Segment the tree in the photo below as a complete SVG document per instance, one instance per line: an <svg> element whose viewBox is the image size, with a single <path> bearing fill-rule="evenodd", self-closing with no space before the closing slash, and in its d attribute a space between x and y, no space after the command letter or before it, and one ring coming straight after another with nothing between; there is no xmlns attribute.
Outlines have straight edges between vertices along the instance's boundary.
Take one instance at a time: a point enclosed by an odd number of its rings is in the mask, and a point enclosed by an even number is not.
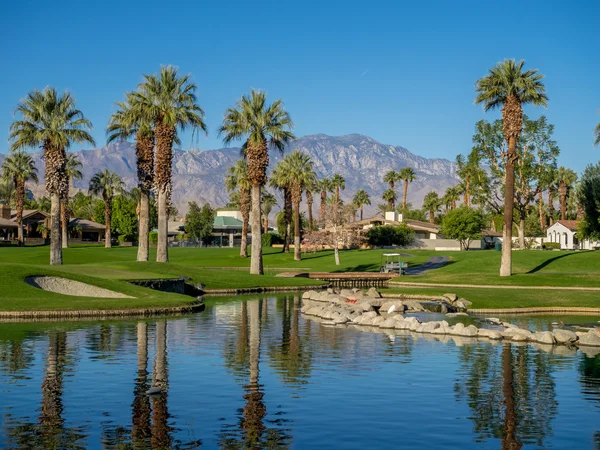
<svg viewBox="0 0 600 450"><path fill-rule="evenodd" d="M423 203L423 209L429 212L429 222L433 224L435 217L435 213L439 211L442 204L441 200L438 195L436 191L430 191L425 197Z"/></svg>
<svg viewBox="0 0 600 450"><path fill-rule="evenodd" d="M481 239L481 232L485 225L485 221L481 212L470 208L466 204L459 207L448 212L444 217L442 223L441 232L446 238L455 239L459 241L462 249L469 250L471 240Z"/></svg>
<svg viewBox="0 0 600 450"><path fill-rule="evenodd" d="M123 182L117 173L105 169L102 171L95 174L90 180L89 189L90 194L102 197L104 204L105 238L105 248L111 248L111 231L112 201L114 196L123 192Z"/></svg>
<svg viewBox="0 0 600 450"><path fill-rule="evenodd" d="M243 223L240 250L240 257L245 258L248 256L247 251L247 239L250 211L251 207L250 200L250 194L251 184L248 178L248 166L245 159L240 159L228 171L225 181L225 186L228 191L239 190L239 205Z"/></svg>
<svg viewBox="0 0 600 450"><path fill-rule="evenodd" d="M361 189L362 190L357 191L353 199L353 203L360 209L360 219L362 222L363 218L363 209L364 205L371 205L370 197L369 196L367 192Z"/></svg>
<svg viewBox="0 0 600 450"><path fill-rule="evenodd" d="M399 176L403 181L404 185L403 186L402 209L403 213L406 208L407 200L407 195L409 183L413 182L416 178L416 174L413 169L409 167L405 167L399 171Z"/></svg>
<svg viewBox="0 0 600 450"><path fill-rule="evenodd" d="M177 68L170 66L162 66L159 74L144 75L144 81L138 86L138 90L132 94L132 102L137 110L143 111L146 118L152 123L156 144L154 176L154 185L158 195L158 225L157 262L168 262L168 223L172 184L171 176L172 172L172 153L173 145L176 140L178 130L183 131L189 127L195 131L200 130L206 132L207 128L204 119L204 112L197 103L195 92L197 88L188 75L179 75Z"/></svg>
<svg viewBox="0 0 600 450"><path fill-rule="evenodd" d="M12 182L14 186L16 209L16 221L18 225L18 246L24 246L23 227L23 220L22 222L25 196L25 183L28 181L38 182L37 171L33 158L28 154L21 150L17 150L11 152L5 159L2 164L2 178L5 183ZM10 204L10 202L5 203Z"/></svg>
<svg viewBox="0 0 600 450"><path fill-rule="evenodd" d="M313 204L314 202L313 197L313 193L316 189L316 181L317 183L316 177L313 177L313 180L304 187L306 198L307 209L308 217L308 230L312 230L314 226L313 213Z"/></svg>
<svg viewBox="0 0 600 450"><path fill-rule="evenodd" d="M515 62L515 60L507 59L489 70L489 74L476 82L476 104L483 104L485 111L502 106L503 132L504 138L508 145L506 156L504 210L504 220L502 258L500 270L500 276L510 276L512 272L512 247L508 244L512 242L512 232L514 193L514 168L517 158L516 147L522 128L522 106L526 104L532 104L536 106L546 106L548 101L542 81L543 77L537 70L523 70L524 61Z"/></svg>
<svg viewBox="0 0 600 450"><path fill-rule="evenodd" d="M111 115L107 129L107 142L122 141L135 137L137 178L140 192L139 198L138 231L138 242L137 261L148 261L149 257L150 208L150 197L154 182L154 155L155 137L153 127L153 118L150 112L135 94L127 93L125 102L117 102L117 111ZM174 143L178 142L176 135Z"/></svg>
<svg viewBox="0 0 600 450"><path fill-rule="evenodd" d="M455 209L457 202L460 198L460 189L458 186L448 187L442 199L442 202L446 210L446 211Z"/></svg>
<svg viewBox="0 0 600 450"><path fill-rule="evenodd" d="M594 136L595 138L594 145L600 145L600 123L595 127Z"/></svg>
<svg viewBox="0 0 600 450"><path fill-rule="evenodd" d="M397 198L397 196L394 190L392 189L388 189L384 191L382 195L382 199L387 202L388 206L388 210L393 211L394 211L395 207L395 202Z"/></svg>
<svg viewBox="0 0 600 450"><path fill-rule="evenodd" d="M326 213L327 193L332 191L331 180L328 178L324 178L317 181L316 184L317 190L320 191L320 216L322 220Z"/></svg>
<svg viewBox="0 0 600 450"><path fill-rule="evenodd" d="M295 138L291 131L293 123L281 100L277 100L269 106L266 101L266 93L252 90L251 94L242 96L238 102L236 108L229 108L226 112L219 134L224 136L224 143L227 145L235 140L246 139L246 147L245 152L248 164L249 179L252 184L252 248L250 273L263 275L262 245L261 236L261 190L267 181L267 169L269 162L268 148L271 147L283 152L285 145Z"/></svg>
<svg viewBox="0 0 600 450"><path fill-rule="evenodd" d="M342 176L338 174L334 174L331 178L331 186L335 191L335 203L339 205L340 200L339 195L340 189L343 190L345 189L345 180Z"/></svg>
<svg viewBox="0 0 600 450"><path fill-rule="evenodd" d="M394 188L395 188L395 183L400 180L400 173L393 170L389 170L384 176L383 181L389 183L389 188L386 192L390 191L393 192L393 195L389 194L385 200L389 202L392 210L396 209L395 208L395 202L397 198Z"/></svg>
<svg viewBox="0 0 600 450"><path fill-rule="evenodd" d="M270 193L263 189L262 194L261 206L261 210L263 218L263 225L264 229L263 232L265 235L268 231L269 216L273 208L273 207L277 205L277 201L274 195Z"/></svg>
<svg viewBox="0 0 600 450"><path fill-rule="evenodd" d="M561 216L561 220L567 220L567 196L573 185L577 180L577 174L571 169L562 166L557 169L558 189L560 202Z"/></svg>
<svg viewBox="0 0 600 450"><path fill-rule="evenodd" d="M372 227L367 231L366 236L367 240L370 245L379 247L386 246L406 246L413 240L415 233L412 229L410 229L406 223L401 223L400 225L396 226L385 225Z"/></svg>
<svg viewBox="0 0 600 450"><path fill-rule="evenodd" d="M185 217L185 232L192 238L203 240L211 235L214 221L217 212L207 203L200 208L196 202L188 202L189 210Z"/></svg>
<svg viewBox="0 0 600 450"><path fill-rule="evenodd" d="M283 238L284 243L282 250L283 253L289 253L290 247L292 221L293 219L293 208L291 191L290 178L287 174L282 161L280 161L274 169L271 175L270 186L280 190L282 194L284 202L282 212L282 218L284 227Z"/></svg>
<svg viewBox="0 0 600 450"><path fill-rule="evenodd" d="M579 231L582 238L600 240L600 163L593 165L588 165L582 175L580 184L579 195L579 200L584 211L584 219Z"/></svg>
<svg viewBox="0 0 600 450"><path fill-rule="evenodd" d="M130 195L118 195L112 200L111 227L111 236L113 231L127 241L133 241L138 230L138 220L136 211L137 207L137 201Z"/></svg>
<svg viewBox="0 0 600 450"><path fill-rule="evenodd" d="M51 235L50 264L62 264L61 232L60 221L60 201L61 195L68 187L65 172L66 155L65 151L74 143L85 143L96 144L88 131L92 128L91 122L85 118L82 112L76 108L74 99L69 93L59 94L55 88L47 87L43 91L33 90L17 105L16 112L21 118L11 124L9 137L12 150L41 147L46 164L45 175L46 190L51 198Z"/></svg>
<svg viewBox="0 0 600 450"><path fill-rule="evenodd" d="M302 193L306 186L312 185L315 181L315 175L313 169L313 163L310 156L298 150L294 150L293 152L287 155L281 162L281 169L287 179L287 185L289 186L294 212L294 259L298 261L301 260L300 223L300 203L302 199Z"/></svg>
<svg viewBox="0 0 600 450"><path fill-rule="evenodd" d="M65 170L65 174L67 182L67 189L62 193L61 202L62 247L63 248L68 248L68 225L72 211L71 212L68 205L69 201L69 190L73 180L82 180L83 175L80 169L82 164L74 153L69 153L66 155Z"/></svg>

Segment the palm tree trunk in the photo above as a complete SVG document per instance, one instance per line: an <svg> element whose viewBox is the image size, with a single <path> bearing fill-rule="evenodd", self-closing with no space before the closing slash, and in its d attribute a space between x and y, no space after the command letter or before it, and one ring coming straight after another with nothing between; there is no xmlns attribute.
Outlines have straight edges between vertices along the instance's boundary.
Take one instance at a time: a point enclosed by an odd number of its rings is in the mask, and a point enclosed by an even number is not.
<svg viewBox="0 0 600 450"><path fill-rule="evenodd" d="M50 240L51 238L50 247L50 265L62 265L62 259L61 237L60 220L60 196L58 192L51 193L51 227Z"/></svg>
<svg viewBox="0 0 600 450"><path fill-rule="evenodd" d="M324 190L322 190L320 196L320 216L322 220L324 219L326 212L326 200L327 192Z"/></svg>
<svg viewBox="0 0 600 450"><path fill-rule="evenodd" d="M248 254L247 249L247 239L249 219L251 205L250 190L246 188L240 188L239 192L240 208L242 216L242 224L243 222L240 250L240 257L247 258Z"/></svg>
<svg viewBox="0 0 600 450"><path fill-rule="evenodd" d="M131 439L134 448L143 448L146 438L151 435L150 418L150 400L146 393L148 389L147 371L148 347L147 325L144 321L137 324L137 376L135 382L133 407L132 408L132 416Z"/></svg>
<svg viewBox="0 0 600 450"><path fill-rule="evenodd" d="M402 211L406 211L407 195L408 186L409 184L408 179L405 179L404 181L403 190L402 207Z"/></svg>
<svg viewBox="0 0 600 450"><path fill-rule="evenodd" d="M501 445L503 450L512 450L520 449L523 445L517 440L516 433L517 420L516 422L514 391L514 380L512 362L511 343L503 343L502 358L503 384L503 390L505 410L504 418L505 416L504 436Z"/></svg>
<svg viewBox="0 0 600 450"><path fill-rule="evenodd" d="M561 220L566 220L567 198L567 185L562 180L559 185L559 196L560 202L561 216Z"/></svg>
<svg viewBox="0 0 600 450"><path fill-rule="evenodd" d="M139 216L138 229L139 233L138 238L138 243L137 262L144 262L148 261L149 257L149 213L150 215L149 206L149 193L146 189L142 188L140 190L140 200L139 204L140 208Z"/></svg>
<svg viewBox="0 0 600 450"><path fill-rule="evenodd" d="M543 193L541 189L538 195L539 201L538 200L539 208L539 214L541 230L544 232L546 231L546 219L544 214L543 205L544 207L543 197Z"/></svg>
<svg viewBox="0 0 600 450"><path fill-rule="evenodd" d="M158 230L157 253L156 262L168 262L168 194L165 188L158 190Z"/></svg>
<svg viewBox="0 0 600 450"><path fill-rule="evenodd" d="M105 203L105 248L111 248L112 244L111 241L112 237L111 232L111 218L112 214L111 205L111 199L107 198L104 199Z"/></svg>
<svg viewBox="0 0 600 450"><path fill-rule="evenodd" d="M336 215L339 208L339 186L336 186L335 191L335 207Z"/></svg>
<svg viewBox="0 0 600 450"><path fill-rule="evenodd" d="M245 258L247 258L248 254L247 253L247 239L248 231L249 219L248 217L244 217L242 223L241 243L240 248L240 257Z"/></svg>
<svg viewBox="0 0 600 450"><path fill-rule="evenodd" d="M263 275L262 247L261 234L261 228L260 224L261 218L261 188L260 184L252 184L252 221L251 225L252 239L252 246L251 257L250 274L256 274Z"/></svg>
<svg viewBox="0 0 600 450"><path fill-rule="evenodd" d="M25 193L25 189L24 180L23 182L15 177L16 197L16 206L17 212L16 221L18 225L18 234L17 232L18 240L18 246L24 246L23 227L23 221L22 221L24 202Z"/></svg>
<svg viewBox="0 0 600 450"><path fill-rule="evenodd" d="M549 220L549 224L551 227L554 223L554 188L555 187L551 186L548 189L548 204Z"/></svg>
<svg viewBox="0 0 600 450"><path fill-rule="evenodd" d="M268 217L266 214L263 220L263 233L266 234L268 233Z"/></svg>
<svg viewBox="0 0 600 450"><path fill-rule="evenodd" d="M285 186L284 191L284 219L286 227L285 231L283 253L289 253L290 249L291 231L292 209L292 205L291 192L289 188Z"/></svg>
<svg viewBox="0 0 600 450"><path fill-rule="evenodd" d="M363 218L363 205L361 205L360 208L360 219L362 222Z"/></svg>
<svg viewBox="0 0 600 450"><path fill-rule="evenodd" d="M519 242L519 246L521 249L525 249L525 220L524 216L520 213L519 221L518 234Z"/></svg>
<svg viewBox="0 0 600 450"><path fill-rule="evenodd" d="M515 150L516 144L516 137L509 137L507 157L505 173L505 188L504 211L504 220L503 237L500 276L511 276L512 272L512 230L514 199L514 175L516 154Z"/></svg>
<svg viewBox="0 0 600 450"><path fill-rule="evenodd" d="M312 212L313 200L312 192L308 191L306 193L306 199L308 214L308 225L309 231L313 231L313 216Z"/></svg>
<svg viewBox="0 0 600 450"><path fill-rule="evenodd" d="M436 223L434 221L434 216L435 212L432 210L430 210L429 213L429 220L431 224L432 224Z"/></svg>
<svg viewBox="0 0 600 450"><path fill-rule="evenodd" d="M295 244L294 253L294 260L299 261L301 260L300 236L300 217L299 200L294 203L294 246Z"/></svg>
<svg viewBox="0 0 600 450"><path fill-rule="evenodd" d="M171 443L170 428L168 424L169 416L167 406L168 373L167 362L167 334L166 321L163 320L156 323L156 331L155 340L156 356L153 374L153 384L164 389L159 396L152 399L151 448L171 448Z"/></svg>
<svg viewBox="0 0 600 450"><path fill-rule="evenodd" d="M63 198L60 205L61 211L61 226L62 240L61 245L62 243L62 248L68 248L68 232L67 228L68 224L68 217L67 204L65 199Z"/></svg>

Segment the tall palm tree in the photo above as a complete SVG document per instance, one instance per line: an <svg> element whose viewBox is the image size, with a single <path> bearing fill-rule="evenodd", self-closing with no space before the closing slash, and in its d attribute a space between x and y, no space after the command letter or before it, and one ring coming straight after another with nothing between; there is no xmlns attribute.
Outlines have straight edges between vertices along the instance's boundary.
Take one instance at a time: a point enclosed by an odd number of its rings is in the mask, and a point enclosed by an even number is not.
<svg viewBox="0 0 600 450"><path fill-rule="evenodd" d="M193 131L201 130L206 133L207 129L204 119L204 112L197 103L196 94L197 87L191 80L189 75L180 75L174 66L162 66L159 74L144 75L144 80L133 94L132 101L136 110L140 111L153 125L156 144L154 178L155 188L158 194L158 225L157 262L168 262L168 223L172 184L171 176L172 172L172 155L173 145L176 141L178 129L182 131L190 127Z"/></svg>
<svg viewBox="0 0 600 450"><path fill-rule="evenodd" d="M42 147L46 164L45 175L46 189L51 198L51 235L50 264L62 264L61 234L60 219L60 203L61 193L68 189L67 181L65 176L66 150L72 143L95 143L88 130L92 128L91 122L85 118L82 112L76 108L75 100L69 93L59 94L55 88L47 87L43 91L33 90L18 105L15 112L21 118L11 124L9 138L12 142L11 149L16 150L34 147Z"/></svg>
<svg viewBox="0 0 600 450"><path fill-rule="evenodd" d="M489 70L489 74L476 82L476 104L483 104L485 111L500 107L502 108L503 128L503 134L508 146L506 157L505 174L504 219L502 258L500 270L500 276L510 276L512 272L512 255L511 251L514 198L514 175L515 163L518 157L516 147L522 128L523 115L522 106L526 104L532 104L536 106L546 106L548 100L542 80L544 76L536 70L524 70L524 60L517 62L512 59L506 59Z"/></svg>
<svg viewBox="0 0 600 450"><path fill-rule="evenodd" d="M315 177L311 182L306 184L304 188L306 196L306 200L308 217L308 227L309 231L312 231L314 227L313 220L313 205L314 201L313 197L313 193L316 189L316 183L317 181Z"/></svg>
<svg viewBox="0 0 600 450"><path fill-rule="evenodd" d="M382 195L382 199L388 203L388 210L390 211L394 211L395 209L395 201L397 200L397 196L394 190L392 189L388 189L384 191Z"/></svg>
<svg viewBox="0 0 600 450"><path fill-rule="evenodd" d="M263 218L263 223L264 231L263 229L264 234L268 233L268 218L273 208L273 207L277 205L277 201L274 195L270 193L263 189L261 203L261 210Z"/></svg>
<svg viewBox="0 0 600 450"><path fill-rule="evenodd" d="M250 201L251 200L250 196L251 184L248 178L248 167L245 159L240 159L228 171L225 181L225 187L230 192L236 189L239 189L239 202L243 225L242 226L242 233L240 251L240 257L245 258L248 256L247 251L247 241L249 218L251 206Z"/></svg>
<svg viewBox="0 0 600 450"><path fill-rule="evenodd" d="M473 175L473 166L470 160L468 160L460 153L456 158L456 163L458 167L457 174L462 180L462 192L464 196L463 199L463 204L470 208L471 206L471 183Z"/></svg>
<svg viewBox="0 0 600 450"><path fill-rule="evenodd" d="M291 224L293 217L293 206L291 189L290 178L286 172L283 161L280 161L273 171L272 171L270 183L271 187L278 189L282 192L284 203L282 211L285 225L284 243L282 251L284 253L289 253L291 236Z"/></svg>
<svg viewBox="0 0 600 450"><path fill-rule="evenodd" d="M405 167L399 171L400 180L401 178L404 184L403 186L402 209L403 213L406 209L407 197L408 185L416 179L416 175L413 169L409 167Z"/></svg>
<svg viewBox="0 0 600 450"><path fill-rule="evenodd" d="M339 198L339 193L340 189L343 190L345 189L345 180L342 175L338 174L334 174L331 178L331 185L333 190L334 188L335 192L335 205L339 205L340 201Z"/></svg>
<svg viewBox="0 0 600 450"><path fill-rule="evenodd" d="M561 220L566 220L567 212L567 197L568 193L572 186L577 180L577 174L571 169L562 166L557 169L558 189L560 202L561 216Z"/></svg>
<svg viewBox="0 0 600 450"><path fill-rule="evenodd" d="M111 115L107 129L107 143L122 141L135 137L136 161L139 191L138 234L138 242L137 261L148 261L149 257L150 205L150 197L154 182L154 156L155 138L152 118L149 111L144 108L144 103L139 103L135 94L130 93L126 95L126 101L117 103L117 111ZM174 143L179 143L176 135Z"/></svg>
<svg viewBox="0 0 600 450"><path fill-rule="evenodd" d="M400 180L400 173L393 170L389 170L384 176L383 181L389 183L389 190L394 191L395 183ZM390 206L393 211L395 208L395 200L397 199L396 195L393 196L389 195L388 196L391 200Z"/></svg>
<svg viewBox="0 0 600 450"><path fill-rule="evenodd" d="M248 164L249 179L252 184L252 242L251 265L250 274L263 274L262 248L260 219L261 215L261 189L267 182L267 169L269 162L268 148L271 147L283 152L285 145L295 138L291 130L293 123L281 100L277 100L270 105L267 104L266 93L260 91L252 90L250 95L245 95L241 97L235 108L230 108L226 111L224 121L218 133L224 137L224 143L228 144L235 140L245 139L247 144L245 151Z"/></svg>
<svg viewBox="0 0 600 450"><path fill-rule="evenodd" d="M438 195L436 191L430 191L425 197L423 203L423 209L429 212L429 219L430 223L434 224L435 213L439 211L441 207L442 202Z"/></svg>
<svg viewBox="0 0 600 450"><path fill-rule="evenodd" d="M25 196L25 183L28 181L38 182L37 171L33 158L28 154L21 150L11 152L4 160L1 168L4 181L10 181L14 182L16 202L16 221L18 225L18 246L24 246L23 229L23 220L22 222Z"/></svg>
<svg viewBox="0 0 600 450"><path fill-rule="evenodd" d="M310 156L298 150L295 150L286 156L282 161L282 169L287 177L290 188L294 212L294 259L298 261L301 260L300 235L300 203L302 199L302 193L306 186L315 182L315 175L313 169L313 163Z"/></svg>
<svg viewBox="0 0 600 450"><path fill-rule="evenodd" d="M105 248L111 248L111 228L112 206L112 201L115 195L123 192L123 182L117 173L106 170L97 173L91 178L89 188L90 195L101 196L104 202L105 226Z"/></svg>
<svg viewBox="0 0 600 450"><path fill-rule="evenodd" d="M367 192L361 189L362 190L357 191L353 199L353 203L360 209L360 219L362 222L363 218L363 211L364 205L371 205L370 197L369 196Z"/></svg>
<svg viewBox="0 0 600 450"><path fill-rule="evenodd" d="M317 190L320 191L320 216L322 220L325 216L326 212L327 197L327 193L332 191L331 179L327 178L322 178L316 182Z"/></svg>
<svg viewBox="0 0 600 450"><path fill-rule="evenodd" d="M69 190L71 186L72 180L82 180L83 175L80 169L82 164L74 153L67 153L65 165L65 174L67 181L67 189L62 193L61 202L61 217L62 239L62 248L68 248L68 225L72 211L69 208Z"/></svg>
<svg viewBox="0 0 600 450"><path fill-rule="evenodd" d="M448 187L442 199L447 211L448 209L452 210L456 208L456 204L460 197L460 189L458 186Z"/></svg>

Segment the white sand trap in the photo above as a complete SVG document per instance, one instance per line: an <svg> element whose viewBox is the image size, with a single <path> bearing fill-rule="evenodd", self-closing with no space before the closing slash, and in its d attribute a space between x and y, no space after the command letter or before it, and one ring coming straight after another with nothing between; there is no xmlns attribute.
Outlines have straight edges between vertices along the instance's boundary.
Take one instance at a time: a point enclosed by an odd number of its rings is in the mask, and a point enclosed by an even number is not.
<svg viewBox="0 0 600 450"><path fill-rule="evenodd" d="M26 283L34 287L47 291L64 295L103 298L133 298L133 297L117 292L73 280L58 277L48 276L30 276L25 278Z"/></svg>

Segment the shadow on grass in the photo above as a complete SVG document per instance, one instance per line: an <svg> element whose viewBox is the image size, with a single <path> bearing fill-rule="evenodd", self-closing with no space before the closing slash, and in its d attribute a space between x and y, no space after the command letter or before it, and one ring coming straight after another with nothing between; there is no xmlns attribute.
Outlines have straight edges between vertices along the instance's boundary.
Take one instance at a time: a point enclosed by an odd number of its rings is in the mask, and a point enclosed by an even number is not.
<svg viewBox="0 0 600 450"><path fill-rule="evenodd" d="M552 263L562 258L568 257L569 256L576 255L576 253L566 253L568 254L563 254L549 259L545 261L541 264L535 267L526 273L531 274L536 273L543 269Z"/></svg>
<svg viewBox="0 0 600 450"><path fill-rule="evenodd" d="M379 272L380 268L379 264L373 263L369 264L362 264L332 271L333 273L348 272Z"/></svg>

